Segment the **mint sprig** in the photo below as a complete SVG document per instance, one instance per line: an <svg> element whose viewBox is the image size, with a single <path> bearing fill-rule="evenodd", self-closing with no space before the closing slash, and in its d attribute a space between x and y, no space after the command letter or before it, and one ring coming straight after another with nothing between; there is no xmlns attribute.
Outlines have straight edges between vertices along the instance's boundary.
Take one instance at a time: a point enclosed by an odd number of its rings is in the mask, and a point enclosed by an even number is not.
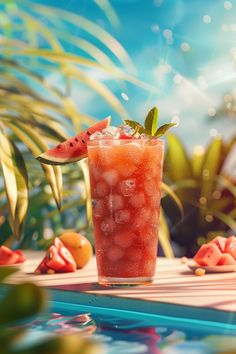
<svg viewBox="0 0 236 354"><path fill-rule="evenodd" d="M167 130L176 125L176 123L167 123L163 125L158 128L158 111L157 107L153 107L148 113L145 120L144 126L138 122L137 122L133 120L125 120L125 124L129 126L134 129L135 133L137 132L141 134L146 134L147 136L154 137L158 137L158 138L164 135L167 131Z"/></svg>

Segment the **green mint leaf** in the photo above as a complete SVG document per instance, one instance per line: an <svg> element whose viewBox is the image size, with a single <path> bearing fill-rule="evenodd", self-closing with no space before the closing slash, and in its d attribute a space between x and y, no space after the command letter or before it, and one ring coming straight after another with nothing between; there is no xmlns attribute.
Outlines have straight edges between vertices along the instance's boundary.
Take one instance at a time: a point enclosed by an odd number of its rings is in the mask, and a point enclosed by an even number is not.
<svg viewBox="0 0 236 354"><path fill-rule="evenodd" d="M158 109L155 107L153 107L149 112L145 120L145 128L146 134L151 135L153 136L157 130L158 122Z"/></svg>
<svg viewBox="0 0 236 354"><path fill-rule="evenodd" d="M142 125L138 122L131 120L124 120L125 124L129 126L135 130L137 132L142 133L140 134L145 133L145 130Z"/></svg>
<svg viewBox="0 0 236 354"><path fill-rule="evenodd" d="M176 125L176 123L167 123L169 124L165 124L158 128L159 129L155 132L154 136L159 137L160 137L165 134L167 130Z"/></svg>

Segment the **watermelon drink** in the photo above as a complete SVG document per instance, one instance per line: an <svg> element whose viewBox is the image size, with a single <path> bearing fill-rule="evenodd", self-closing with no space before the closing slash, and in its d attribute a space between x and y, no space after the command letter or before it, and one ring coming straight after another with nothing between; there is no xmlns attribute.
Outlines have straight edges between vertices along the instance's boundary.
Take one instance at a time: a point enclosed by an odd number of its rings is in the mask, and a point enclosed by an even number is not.
<svg viewBox="0 0 236 354"><path fill-rule="evenodd" d="M144 137L133 139L127 136L123 139L110 136L108 138L101 134L96 139L88 141L88 156L92 199L96 257L98 272L98 280L100 284L109 285L128 284L144 284L152 282L155 271L158 241L158 224L160 208L160 187L162 175L162 169L164 146L162 141L158 139L148 139Z"/></svg>

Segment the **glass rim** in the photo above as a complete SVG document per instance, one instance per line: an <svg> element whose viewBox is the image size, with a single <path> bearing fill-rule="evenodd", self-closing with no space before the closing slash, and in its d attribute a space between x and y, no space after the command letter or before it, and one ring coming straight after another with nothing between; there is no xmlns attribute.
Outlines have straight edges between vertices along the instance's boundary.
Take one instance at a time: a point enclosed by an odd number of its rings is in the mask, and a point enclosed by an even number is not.
<svg viewBox="0 0 236 354"><path fill-rule="evenodd" d="M104 139L100 139L88 140L87 143L88 146L116 146L116 144L113 143L118 142L122 142L122 144L117 144L117 147L119 145L124 145L129 143L132 142L141 145L143 141L144 143L148 141L153 143L154 144L146 145L142 145L145 146L156 146L160 145L163 146L165 141L159 138L151 139L146 138L142 139L112 139L106 138Z"/></svg>

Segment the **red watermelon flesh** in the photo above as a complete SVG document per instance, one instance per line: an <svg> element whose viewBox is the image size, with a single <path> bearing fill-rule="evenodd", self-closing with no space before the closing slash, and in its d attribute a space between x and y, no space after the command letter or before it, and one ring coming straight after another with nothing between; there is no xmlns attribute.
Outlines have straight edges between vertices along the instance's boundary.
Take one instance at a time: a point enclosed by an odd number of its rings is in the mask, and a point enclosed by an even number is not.
<svg viewBox="0 0 236 354"><path fill-rule="evenodd" d="M194 257L195 258L193 258L196 263L201 266L213 266L217 265L220 259L222 254L218 247L213 243L209 243L207 244L203 244L198 251Z"/></svg>
<svg viewBox="0 0 236 354"><path fill-rule="evenodd" d="M44 257L43 259L37 267L34 272L37 274L42 274L47 273L48 268L46 264L46 258Z"/></svg>
<svg viewBox="0 0 236 354"><path fill-rule="evenodd" d="M49 270L52 270L57 273L72 272L76 270L76 265L75 261L73 257L69 251L58 238L55 238L52 245L49 248L45 256L37 268L36 267L35 273L44 274L44 273L48 273Z"/></svg>
<svg viewBox="0 0 236 354"><path fill-rule="evenodd" d="M19 255L7 247L5 246L0 246L0 265L10 265L15 264L17 263L19 259Z"/></svg>
<svg viewBox="0 0 236 354"><path fill-rule="evenodd" d="M18 253L19 259L17 261L17 263L23 263L26 259L24 255L22 250L19 249L14 251L17 255Z"/></svg>
<svg viewBox="0 0 236 354"><path fill-rule="evenodd" d="M37 157L39 161L46 164L57 165L61 165L70 163L81 160L87 156L87 144L92 134L98 131L101 131L110 125L110 117L109 117L95 124L84 131L73 137L59 144L55 147L48 150Z"/></svg>
<svg viewBox="0 0 236 354"><path fill-rule="evenodd" d="M222 253L220 260L219 260L217 265L236 265L236 261L234 259L230 254L226 253L224 253L223 255Z"/></svg>
<svg viewBox="0 0 236 354"><path fill-rule="evenodd" d="M53 245L51 246L50 246L45 257L46 259L45 263L47 267L54 270L55 271L60 271L66 264L66 263L62 257L58 254L58 249Z"/></svg>
<svg viewBox="0 0 236 354"><path fill-rule="evenodd" d="M210 243L215 243L221 252L224 252L226 241L227 239L224 237L218 236L216 237L209 242Z"/></svg>
<svg viewBox="0 0 236 354"><path fill-rule="evenodd" d="M62 247L64 247L64 245L61 240L57 237L56 236L53 242L53 244L58 250Z"/></svg>
<svg viewBox="0 0 236 354"><path fill-rule="evenodd" d="M235 261L236 259L236 237L234 236L229 237L226 241L226 243L224 253L229 253L234 259Z"/></svg>
<svg viewBox="0 0 236 354"><path fill-rule="evenodd" d="M68 249L64 246L62 246L59 251L59 253L64 260L65 260L66 264L62 270L62 272L72 272L76 270L77 268L76 263L72 255Z"/></svg>

